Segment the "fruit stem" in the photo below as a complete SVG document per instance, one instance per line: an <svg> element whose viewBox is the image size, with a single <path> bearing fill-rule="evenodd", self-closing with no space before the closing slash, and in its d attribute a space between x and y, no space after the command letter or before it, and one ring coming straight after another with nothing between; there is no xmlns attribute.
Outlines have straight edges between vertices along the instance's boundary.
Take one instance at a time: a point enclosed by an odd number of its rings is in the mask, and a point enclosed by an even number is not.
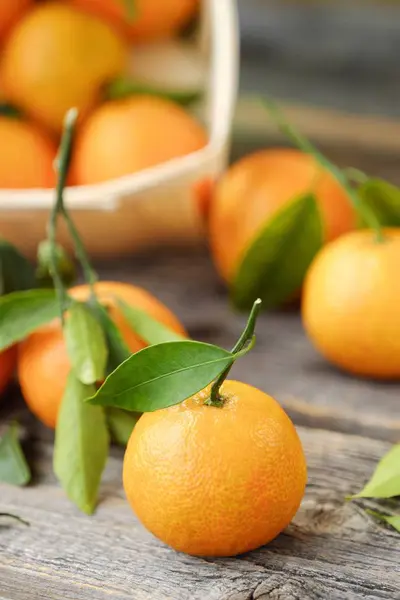
<svg viewBox="0 0 400 600"><path fill-rule="evenodd" d="M313 156L320 165L330 172L339 184L344 190L350 202L356 211L362 216L369 228L375 231L377 241L381 243L385 240L383 232L379 221L373 210L368 206L363 203L357 192L353 189L345 172L332 163L304 136L291 124L287 121L282 112L271 98L263 98L263 103L269 113L282 133L296 145L302 151Z"/></svg>
<svg viewBox="0 0 400 600"><path fill-rule="evenodd" d="M261 299L257 299L254 303L245 328L231 352L234 356L234 360L221 374L212 385L209 399L204 403L211 406L218 407L223 406L224 401L220 393L220 389L227 377L236 359L240 357L245 349L251 349L254 344L255 338L254 334L256 322L260 311L262 302Z"/></svg>
<svg viewBox="0 0 400 600"><path fill-rule="evenodd" d="M74 245L76 255L82 267L85 279L89 285L92 297L95 297L94 285L97 280L97 275L92 267L89 259L76 227L67 210L64 203L64 192L67 180L71 159L72 149L75 127L78 115L77 109L73 108L67 112L64 123L64 127L59 152L56 161L57 183L57 189L56 202L51 214L48 230L48 235L51 248L51 256L52 274L57 292L59 296L63 314L65 309L67 294L57 267L56 232L56 228L58 216L62 215L65 220Z"/></svg>

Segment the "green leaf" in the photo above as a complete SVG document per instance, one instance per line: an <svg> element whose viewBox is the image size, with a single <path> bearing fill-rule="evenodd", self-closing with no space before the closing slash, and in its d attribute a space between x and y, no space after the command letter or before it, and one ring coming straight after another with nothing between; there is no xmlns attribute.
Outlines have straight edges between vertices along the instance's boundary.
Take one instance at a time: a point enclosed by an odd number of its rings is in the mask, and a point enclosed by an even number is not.
<svg viewBox="0 0 400 600"><path fill-rule="evenodd" d="M139 337L150 345L171 341L180 341L186 339L167 327L142 310L132 306L119 299L117 299L118 304L125 318L134 331L139 335Z"/></svg>
<svg viewBox="0 0 400 600"><path fill-rule="evenodd" d="M33 265L11 244L4 240L0 239L0 296L16 291L32 289L36 287L35 272Z"/></svg>
<svg viewBox="0 0 400 600"><path fill-rule="evenodd" d="M53 290L39 289L12 293L0 298L0 351L23 339L39 327L48 323L60 315L59 303L56 295Z"/></svg>
<svg viewBox="0 0 400 600"><path fill-rule="evenodd" d="M106 308L97 302L94 304L89 306L99 321L103 329L106 338L108 350L108 357L107 372L110 373L114 370L131 355L131 353L120 332L108 313Z"/></svg>
<svg viewBox="0 0 400 600"><path fill-rule="evenodd" d="M234 362L235 358L230 352L213 345L191 341L177 341L150 346L132 355L113 372L94 396L88 400L93 404L115 407L137 412L146 412L153 411L179 403L203 389L221 373L226 367Z"/></svg>
<svg viewBox="0 0 400 600"><path fill-rule="evenodd" d="M362 491L351 498L381 498L385 499L400 496L400 444L397 444L387 453L379 463L372 477Z"/></svg>
<svg viewBox="0 0 400 600"><path fill-rule="evenodd" d="M74 302L70 308L68 314L64 327L64 333L69 357L73 368L79 380L83 383L87 385L93 384L104 379L108 353L105 336L101 326L90 310L84 303Z"/></svg>
<svg viewBox="0 0 400 600"><path fill-rule="evenodd" d="M86 386L80 382L72 371L69 375L59 414L56 431L54 454L54 471L61 484L71 501L86 514L92 514L96 508L99 487L103 471L107 460L109 447L109 437L104 410L83 401L95 392L94 386Z"/></svg>
<svg viewBox="0 0 400 600"><path fill-rule="evenodd" d="M37 259L38 265L36 271L36 278L39 284L43 287L53 287L53 279L51 273L52 266L51 245L48 240L44 240L39 244L37 252ZM73 262L62 246L56 244L55 249L57 268L63 282L67 286L71 286L76 277L76 270Z"/></svg>
<svg viewBox="0 0 400 600"><path fill-rule="evenodd" d="M400 515L391 515L391 516L380 513L373 510L371 510L367 509L366 512L377 519L386 523L390 525L396 530L400 533Z"/></svg>
<svg viewBox="0 0 400 600"><path fill-rule="evenodd" d="M122 446L126 446L134 428L141 415L140 413L128 412L120 409L112 408L107 408L106 413L109 430L113 441Z"/></svg>
<svg viewBox="0 0 400 600"><path fill-rule="evenodd" d="M186 89L171 89L158 85L132 79L124 78L118 78L110 83L105 90L105 95L107 100L113 100L126 98L135 95L149 95L158 97L172 101L182 106L188 106L200 100L202 96L201 90Z"/></svg>
<svg viewBox="0 0 400 600"><path fill-rule="evenodd" d="M13 423L8 429L4 435L0 439L0 482L19 486L23 486L30 482L31 476L30 470L23 453L18 437L18 426Z"/></svg>
<svg viewBox="0 0 400 600"><path fill-rule="evenodd" d="M315 198L312 194L307 194L295 199L286 205L270 218L246 251L239 267L231 288L231 295L234 305L240 309L249 309L252 305L255 297L261 298L265 308L274 308L286 301L300 288L309 265L323 243L323 229L321 217Z"/></svg>
<svg viewBox="0 0 400 600"><path fill-rule="evenodd" d="M376 178L371 178L362 183L358 189L358 193L363 201L374 213L382 226L389 227L400 227L400 189L397 187L383 180ZM364 220L361 225L366 225Z"/></svg>

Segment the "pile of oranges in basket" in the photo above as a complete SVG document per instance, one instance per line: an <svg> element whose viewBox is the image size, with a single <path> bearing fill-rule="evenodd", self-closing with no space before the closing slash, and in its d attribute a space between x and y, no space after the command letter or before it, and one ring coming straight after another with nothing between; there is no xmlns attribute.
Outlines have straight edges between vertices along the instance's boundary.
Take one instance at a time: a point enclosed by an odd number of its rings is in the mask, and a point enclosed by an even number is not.
<svg viewBox="0 0 400 600"><path fill-rule="evenodd" d="M53 165L61 133L64 115L69 108L76 107L80 115L74 161L68 185L88 185L123 176L190 153L204 147L207 137L204 128L186 109L170 99L147 93L137 93L125 98L110 96L109 87L123 77L129 77L131 64L135 62L135 47L143 48L176 36L195 19L199 6L198 0L140 0L135 2L115 0L15 0L0 3L0 97L2 104L0 120L0 188L11 189L54 187L55 181Z"/></svg>

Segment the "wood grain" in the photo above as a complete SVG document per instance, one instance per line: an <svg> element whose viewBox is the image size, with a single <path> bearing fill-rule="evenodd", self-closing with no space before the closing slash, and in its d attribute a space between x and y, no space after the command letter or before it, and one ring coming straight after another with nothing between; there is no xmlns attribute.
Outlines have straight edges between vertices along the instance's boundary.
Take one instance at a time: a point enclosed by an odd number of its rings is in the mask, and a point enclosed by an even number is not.
<svg viewBox="0 0 400 600"><path fill-rule="evenodd" d="M125 502L121 488L121 452L115 452L109 462L102 491L102 502L95 517L91 518L81 515L69 503L51 476L51 445L41 442L35 444L37 484L25 490L4 486L0 487L0 512L13 511L30 521L30 527L11 525L0 529L0 596L1 600L52 599L89 600L116 599L121 600L150 598L154 600L174 599L237 600L271 598L286 600L330 599L345 600L354 598L394 600L399 597L400 575L400 547L398 535L375 524L356 504L344 502L344 496L357 490L369 476L374 464L388 448L387 443L319 430L300 429L309 465L309 485L301 509L289 529L267 547L236 559L198 559L175 553L157 541L139 525Z"/></svg>

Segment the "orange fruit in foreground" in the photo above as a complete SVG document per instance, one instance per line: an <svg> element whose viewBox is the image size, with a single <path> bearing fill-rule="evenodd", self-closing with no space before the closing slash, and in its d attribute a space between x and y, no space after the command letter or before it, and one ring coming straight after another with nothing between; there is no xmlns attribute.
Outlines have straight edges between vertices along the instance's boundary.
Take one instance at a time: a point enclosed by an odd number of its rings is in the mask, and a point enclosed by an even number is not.
<svg viewBox="0 0 400 600"><path fill-rule="evenodd" d="M17 356L15 347L12 347L0 353L0 395L3 393L11 379L16 365L16 356Z"/></svg>
<svg viewBox="0 0 400 600"><path fill-rule="evenodd" d="M344 191L332 176L318 165L313 157L296 149L277 148L257 152L242 159L232 166L222 178L216 188L209 215L209 239L215 263L222 277L228 282L232 281L245 251L269 219L287 203L312 189L316 195L324 223L326 241L331 240L354 228L356 223L355 214Z"/></svg>
<svg viewBox="0 0 400 600"><path fill-rule="evenodd" d="M58 412L70 369L70 365L60 323L56 320L33 333L20 345L18 361L18 376L23 396L30 410L44 423L48 426L54 428L56 424ZM145 290L125 283L103 281L96 284L96 292L102 304L108 307L110 315L121 332L124 339L132 353L144 348L146 344L130 327L114 302L116 296L131 305L146 311L151 316L180 334L184 335L185 331L175 316L159 301ZM72 288L69 292L72 297L81 301L88 299L89 295L89 290L87 285Z"/></svg>
<svg viewBox="0 0 400 600"><path fill-rule="evenodd" d="M57 151L56 146L51 139L34 124L15 118L0 116L0 189L14 189L44 187L53 187L55 183L55 176L53 164Z"/></svg>
<svg viewBox="0 0 400 600"><path fill-rule="evenodd" d="M151 96L136 96L131 98L107 103L98 108L83 125L77 136L72 171L78 184L94 184L140 171L199 150L207 143L207 137L203 129L197 121L180 107L172 102Z"/></svg>
<svg viewBox="0 0 400 600"><path fill-rule="evenodd" d="M123 471L123 483L128 500L137 516L146 528L162 541L179 551L198 556L232 556L252 550L271 541L287 526L297 512L304 493L307 478L306 463L300 439L290 419L274 399L256 388L238 381L226 381L220 390L227 400L221 409L203 404L208 395L206 390L176 406L143 415L133 431L126 450Z"/></svg>
<svg viewBox="0 0 400 600"><path fill-rule="evenodd" d="M73 4L100 16L123 29L132 40L144 41L171 36L184 26L194 14L199 4L199 0L134 0L135 14L134 18L130 23L124 3L120 0L71 0Z"/></svg>
<svg viewBox="0 0 400 600"><path fill-rule="evenodd" d="M55 132L61 132L64 116L68 109L72 107L78 108L81 114L88 110L97 100L102 85L122 71L125 63L126 51L125 44L117 33L106 23L99 19L60 2L47 2L38 4L16 25L6 43L2 59L1 79L5 97L23 109L31 116Z"/></svg>
<svg viewBox="0 0 400 600"><path fill-rule="evenodd" d="M2 0L0 3L0 39L3 39L10 29L17 21L23 13L29 6L32 2L32 0Z"/></svg>
<svg viewBox="0 0 400 600"><path fill-rule="evenodd" d="M400 254L400 229L384 229L385 241L381 243L377 242L375 233L370 230L363 230L352 232L326 246L315 258L306 277L303 292L302 317L307 334L315 346L328 361L353 374L381 379L400 379L400 281L399 276Z"/></svg>

